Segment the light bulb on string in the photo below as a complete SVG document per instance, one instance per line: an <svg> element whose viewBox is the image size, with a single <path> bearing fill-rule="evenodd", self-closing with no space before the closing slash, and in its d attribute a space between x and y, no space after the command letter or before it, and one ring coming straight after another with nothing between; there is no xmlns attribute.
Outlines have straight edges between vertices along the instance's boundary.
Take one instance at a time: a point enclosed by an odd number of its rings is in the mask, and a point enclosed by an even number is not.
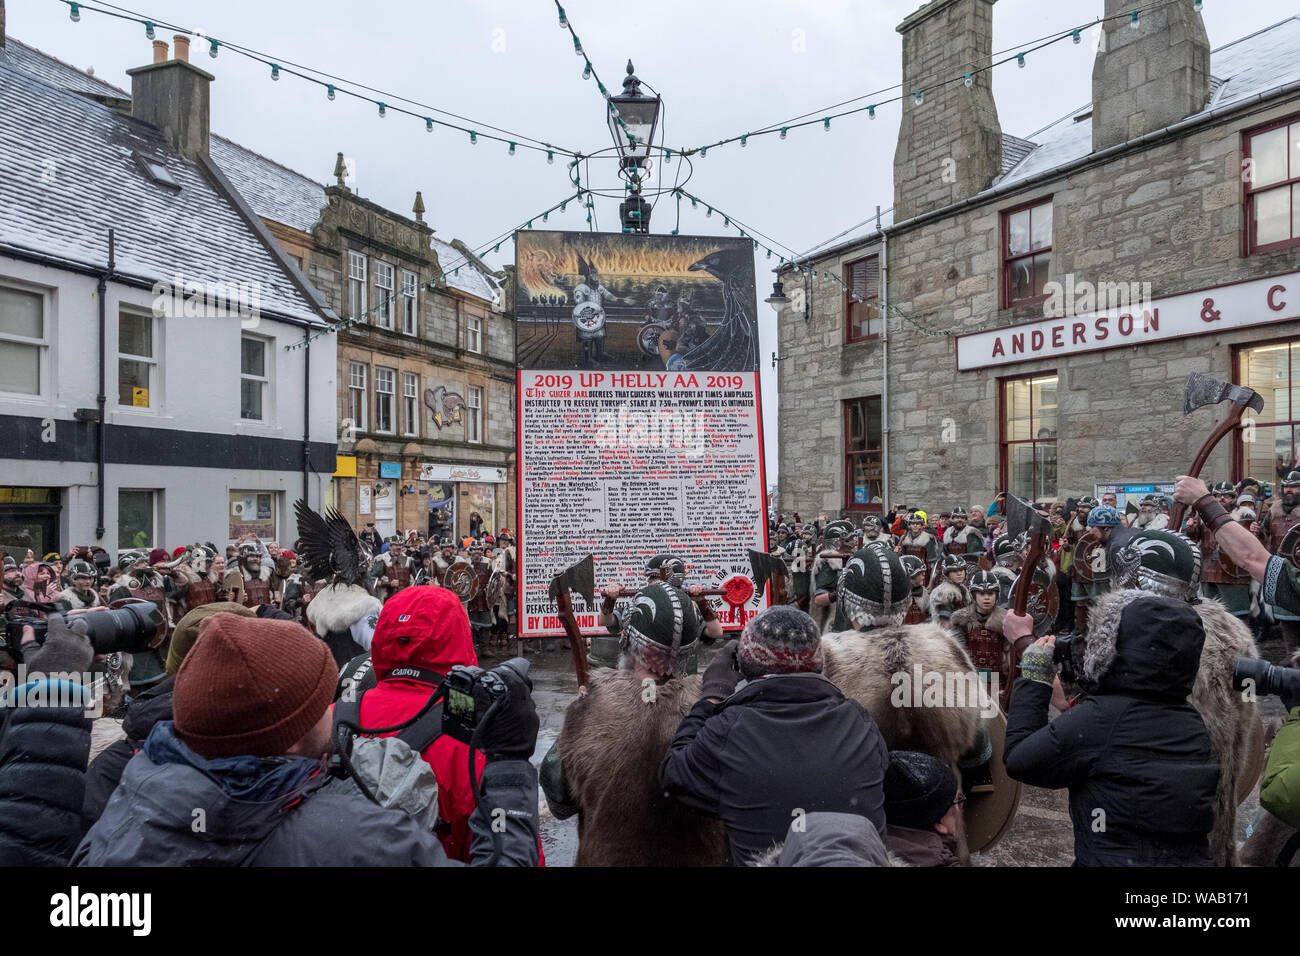
<svg viewBox="0 0 1300 956"><path fill-rule="evenodd" d="M516 154L516 142L510 141L508 149L508 155L513 156Z"/></svg>
<svg viewBox="0 0 1300 956"><path fill-rule="evenodd" d="M593 70L589 59L585 64L585 66L582 75L583 80L588 80L591 78Z"/></svg>
<svg viewBox="0 0 1300 956"><path fill-rule="evenodd" d="M922 105L924 96L924 89L918 89L914 91L914 101L917 106Z"/></svg>
<svg viewBox="0 0 1300 956"><path fill-rule="evenodd" d="M708 147L700 147L700 157L703 158L706 156L707 150Z"/></svg>
<svg viewBox="0 0 1300 956"><path fill-rule="evenodd" d="M565 12L561 5L558 9L558 19L560 29L567 29L569 25L567 19Z"/></svg>
<svg viewBox="0 0 1300 956"><path fill-rule="evenodd" d="M1134 9L1131 14L1130 27L1133 29L1140 29L1140 10Z"/></svg>
<svg viewBox="0 0 1300 956"><path fill-rule="evenodd" d="M780 131L779 138L783 140L787 139L788 133L788 127L783 126Z"/></svg>
<svg viewBox="0 0 1300 956"><path fill-rule="evenodd" d="M1081 43L1081 29L1076 29L1072 31L1073 44L1078 45Z"/></svg>
<svg viewBox="0 0 1300 956"><path fill-rule="evenodd" d="M1203 0L1194 0L1194 10L1198 13L1203 13Z"/></svg>
<svg viewBox="0 0 1300 956"><path fill-rule="evenodd" d="M381 118L386 117L386 105L382 102L378 102L378 113Z"/></svg>
<svg viewBox="0 0 1300 956"><path fill-rule="evenodd" d="M664 156L665 162L671 161L674 152L670 149L665 149Z"/></svg>
<svg viewBox="0 0 1300 956"><path fill-rule="evenodd" d="M278 81L280 77L280 68L278 64L272 63L271 66L271 79L274 81Z"/></svg>
<svg viewBox="0 0 1300 956"><path fill-rule="evenodd" d="M209 38L210 45L209 56L215 60L218 56L218 50L220 43L216 38Z"/></svg>
<svg viewBox="0 0 1300 956"><path fill-rule="evenodd" d="M152 40L156 38L155 25L151 22L145 21L144 25L147 39Z"/></svg>
<svg viewBox="0 0 1300 956"><path fill-rule="evenodd" d="M579 56L584 56L584 52L581 45L580 41L576 35L574 37L574 42L575 54Z"/></svg>
<svg viewBox="0 0 1300 956"><path fill-rule="evenodd" d="M434 122L432 118L426 116L425 120L426 124L426 131L431 133L434 128Z"/></svg>
<svg viewBox="0 0 1300 956"><path fill-rule="evenodd" d="M711 218L713 211L712 207L706 205L706 218Z"/></svg>
<svg viewBox="0 0 1300 956"><path fill-rule="evenodd" d="M81 18L80 13L80 3L69 3L69 11L71 22L79 22Z"/></svg>
<svg viewBox="0 0 1300 956"><path fill-rule="evenodd" d="M472 130L470 132L470 143L473 145L478 143L476 131Z"/></svg>
<svg viewBox="0 0 1300 956"><path fill-rule="evenodd" d="M330 84L326 84L327 97L330 101L334 101L336 98L336 89L334 85Z"/></svg>
<svg viewBox="0 0 1300 956"><path fill-rule="evenodd" d="M747 142L748 134L742 134L739 139L740 144L742 148L746 146Z"/></svg>
<svg viewBox="0 0 1300 956"><path fill-rule="evenodd" d="M1026 61L1025 53L1021 53L1017 55L1017 61L1019 68L1025 68L1027 64Z"/></svg>
<svg viewBox="0 0 1300 956"><path fill-rule="evenodd" d="M547 161L548 165L552 165L554 162L554 151L547 149Z"/></svg>
<svg viewBox="0 0 1300 956"><path fill-rule="evenodd" d="M967 71L964 76L964 84L968 89L973 87L973 73Z"/></svg>
<svg viewBox="0 0 1300 956"><path fill-rule="evenodd" d="M870 120L874 120L876 117L876 105L868 105L868 115Z"/></svg>
<svg viewBox="0 0 1300 956"><path fill-rule="evenodd" d="M823 121L824 129L825 132L829 133L831 128L831 121L830 117L825 117Z"/></svg>

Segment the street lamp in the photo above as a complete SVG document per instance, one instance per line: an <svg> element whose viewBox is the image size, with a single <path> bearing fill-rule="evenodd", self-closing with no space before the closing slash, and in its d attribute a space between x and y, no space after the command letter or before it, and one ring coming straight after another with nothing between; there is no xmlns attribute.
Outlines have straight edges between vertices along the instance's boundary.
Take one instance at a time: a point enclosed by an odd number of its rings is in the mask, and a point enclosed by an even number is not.
<svg viewBox="0 0 1300 956"><path fill-rule="evenodd" d="M790 304L791 300L784 292L783 282L779 279L774 282L772 294L764 300L768 304L778 307Z"/></svg>
<svg viewBox="0 0 1300 956"><path fill-rule="evenodd" d="M651 207L641 196L640 170L649 159L652 142L662 104L659 96L648 96L641 92L641 81L635 76L633 64L629 59L622 94L608 98L608 124L620 157L621 167L627 171L631 192L627 200L620 205L620 218L625 232L648 233Z"/></svg>

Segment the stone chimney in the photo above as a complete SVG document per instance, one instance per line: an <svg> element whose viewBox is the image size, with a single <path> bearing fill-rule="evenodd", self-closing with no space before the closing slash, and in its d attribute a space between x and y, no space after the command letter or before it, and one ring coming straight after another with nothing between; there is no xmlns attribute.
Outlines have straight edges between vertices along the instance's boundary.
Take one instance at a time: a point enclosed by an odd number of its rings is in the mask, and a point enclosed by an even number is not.
<svg viewBox="0 0 1300 956"><path fill-rule="evenodd" d="M131 115L158 128L173 147L190 160L208 155L210 130L210 86L213 76L179 57L126 71L132 78ZM183 38L178 35L176 46L178 57L188 45L178 42Z"/></svg>
<svg viewBox="0 0 1300 956"><path fill-rule="evenodd" d="M1002 133L990 85L993 0L932 0L904 20L897 28L903 39L902 119L894 162L894 222L900 222L965 199L987 188L1001 171ZM971 72L970 88L959 78ZM922 103L916 104L916 90L922 90Z"/></svg>
<svg viewBox="0 0 1300 956"><path fill-rule="evenodd" d="M1135 5L1133 0L1105 0L1106 20L1093 71L1093 150L1101 150L1170 125L1204 109L1208 101L1210 89L1210 47L1203 21L1191 3L1169 3L1142 10L1135 29L1130 15Z"/></svg>

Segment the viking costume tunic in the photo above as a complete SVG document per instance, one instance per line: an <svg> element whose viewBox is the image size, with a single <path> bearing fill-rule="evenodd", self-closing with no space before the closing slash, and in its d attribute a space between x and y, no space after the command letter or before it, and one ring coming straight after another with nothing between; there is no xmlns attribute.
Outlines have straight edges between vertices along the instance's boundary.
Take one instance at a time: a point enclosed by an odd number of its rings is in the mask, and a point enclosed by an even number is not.
<svg viewBox="0 0 1300 956"><path fill-rule="evenodd" d="M380 599L384 600L413 583L417 569L416 563L405 551L399 559L389 550L377 556L371 569L371 575L376 581L376 590ZM388 578L388 585L377 583L383 578Z"/></svg>
<svg viewBox="0 0 1300 956"><path fill-rule="evenodd" d="M1287 534L1300 520L1300 505L1290 509L1286 508L1280 498L1270 505L1261 524L1261 539L1270 553L1277 555ZM1270 600L1273 605L1274 617L1280 621L1300 621L1300 609L1274 603ZM1270 561L1270 569L1274 566Z"/></svg>
<svg viewBox="0 0 1300 956"><path fill-rule="evenodd" d="M938 548L935 537L925 530L914 536L909 530L899 541L899 546L902 556L911 555L920 559L928 568L933 566L938 557Z"/></svg>
<svg viewBox="0 0 1300 956"><path fill-rule="evenodd" d="M70 585L56 596L55 601L56 606L63 611L97 607L101 605L98 592L92 588L86 591L79 591Z"/></svg>
<svg viewBox="0 0 1300 956"><path fill-rule="evenodd" d="M949 527L944 534L943 543L943 550L944 554L967 555L978 555L984 551L983 532L979 529L968 525L959 531L954 527Z"/></svg>
<svg viewBox="0 0 1300 956"><path fill-rule="evenodd" d="M945 576L931 591L929 597L932 623L946 625L954 613L971 602L971 596L964 584L956 584Z"/></svg>

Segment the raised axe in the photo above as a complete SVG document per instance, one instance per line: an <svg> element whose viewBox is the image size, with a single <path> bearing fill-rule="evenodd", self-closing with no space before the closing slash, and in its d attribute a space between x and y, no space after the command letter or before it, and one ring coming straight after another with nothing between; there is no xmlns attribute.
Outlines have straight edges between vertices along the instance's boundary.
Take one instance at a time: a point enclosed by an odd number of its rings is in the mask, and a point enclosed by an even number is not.
<svg viewBox="0 0 1300 956"><path fill-rule="evenodd" d="M586 644L576 620L573 610L571 592L576 591L582 596L588 609L595 609L595 586L593 557L588 555L552 579L548 592L550 600L555 603L562 624L569 641L579 686L579 694L584 694L588 681L588 668L586 656Z"/></svg>
<svg viewBox="0 0 1300 956"><path fill-rule="evenodd" d="M1024 562L1012 589L1012 608L1016 614L1025 615L1035 571L1046 549L1051 532L1051 521L1033 509L1031 504L1012 494L1007 495L1007 533L1013 541L1022 533L1027 535L1028 547ZM1017 648L1016 660L1023 648ZM1037 631L1037 625L1044 622L1035 622Z"/></svg>
<svg viewBox="0 0 1300 956"><path fill-rule="evenodd" d="M771 606L787 604L789 569L784 560L774 555L749 548L748 553L755 586L760 595L770 581L771 587Z"/></svg>
<svg viewBox="0 0 1300 956"><path fill-rule="evenodd" d="M1186 416L1202 406L1219 404L1229 399L1233 406L1230 412L1204 443L1187 473L1191 477L1198 477L1201 469L1219 441L1226 435L1236 429L1246 408L1253 408L1258 415L1264 408L1264 398L1249 387L1223 382L1198 372L1191 372L1188 377L1185 389L1183 411ZM1185 506L1180 502L1175 501L1170 510L1168 526L1171 531L1180 531Z"/></svg>

